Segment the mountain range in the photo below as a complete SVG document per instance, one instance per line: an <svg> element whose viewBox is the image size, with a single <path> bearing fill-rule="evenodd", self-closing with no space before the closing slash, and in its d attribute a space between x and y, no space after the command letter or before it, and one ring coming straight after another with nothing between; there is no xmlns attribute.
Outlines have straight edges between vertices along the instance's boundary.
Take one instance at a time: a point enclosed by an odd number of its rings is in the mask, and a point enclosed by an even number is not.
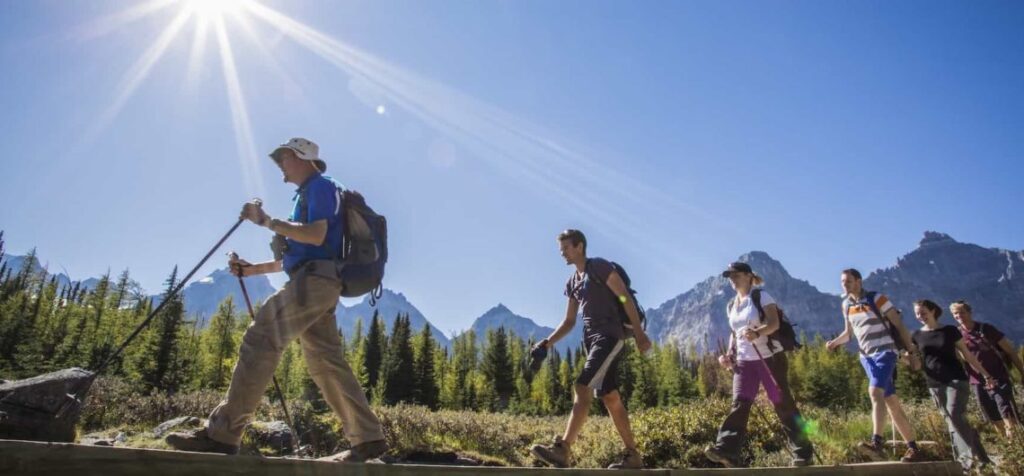
<svg viewBox="0 0 1024 476"><path fill-rule="evenodd" d="M1017 343L1024 339L1024 251L1013 251L958 242L948 235L930 231L925 233L917 248L898 259L893 266L871 272L865 279L865 288L887 294L904 313L904 322L911 328L918 327L912 316L912 302L926 297L944 306L957 299L967 299L973 306L976 319L995 324ZM694 287L648 311L648 334L659 343L673 342L683 349L693 349L699 352L715 351L727 341L729 333L725 315L725 304L735 295L726 279L716 274L698 283ZM765 279L764 289L774 297L801 335L832 337L842 329L841 296L820 291L807 281L791 276L781 263L763 251L752 251L739 257ZM336 310L338 325L344 335L351 337L357 320L362 319L364 334L375 311L380 313L389 329L398 313L408 314L415 331L429 325L433 336L444 346L449 346L451 337L438 330L402 293L387 289L374 308L367 297L352 305L339 304ZM230 294L241 306L241 297L236 278L223 270L217 271L185 287L184 295L188 314L205 319L215 311L218 303ZM502 326L519 336L539 340L554 330L514 312L500 302L474 320L470 328L481 338L488 330ZM265 277L250 277L245 280L254 305L273 293L274 289ZM556 345L563 352L579 344L583 326L578 324L571 334ZM24 263L24 257L7 256L9 266L18 267ZM57 277L64 284L71 280L62 274ZM951 319L944 316L944 322L951 323Z"/></svg>

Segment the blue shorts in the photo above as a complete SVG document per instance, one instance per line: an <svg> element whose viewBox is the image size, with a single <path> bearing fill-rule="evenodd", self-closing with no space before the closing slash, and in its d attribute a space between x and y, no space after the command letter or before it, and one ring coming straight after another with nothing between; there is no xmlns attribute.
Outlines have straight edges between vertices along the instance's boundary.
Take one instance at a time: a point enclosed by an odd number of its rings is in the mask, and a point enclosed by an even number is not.
<svg viewBox="0 0 1024 476"><path fill-rule="evenodd" d="M869 386L883 389L885 398L895 394L895 375L896 365L898 361L897 354L892 351L885 351L868 356L861 354L860 361L866 372L869 380Z"/></svg>

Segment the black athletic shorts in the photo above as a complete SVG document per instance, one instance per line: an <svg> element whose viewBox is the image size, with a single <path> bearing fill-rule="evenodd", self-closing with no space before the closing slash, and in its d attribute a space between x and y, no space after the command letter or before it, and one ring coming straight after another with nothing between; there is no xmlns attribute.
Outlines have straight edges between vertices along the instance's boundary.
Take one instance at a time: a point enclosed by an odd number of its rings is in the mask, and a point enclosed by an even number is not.
<svg viewBox="0 0 1024 476"><path fill-rule="evenodd" d="M585 338L586 343L587 355L583 370L576 380L576 384L586 386L592 389L597 397L601 397L613 391L618 389L618 367L624 344L624 340L616 337L612 337L599 334L593 334Z"/></svg>
<svg viewBox="0 0 1024 476"><path fill-rule="evenodd" d="M986 420L990 422L996 422L1017 414L1012 385L1010 382L1001 382L993 389L989 390L982 384L973 384L972 387Z"/></svg>

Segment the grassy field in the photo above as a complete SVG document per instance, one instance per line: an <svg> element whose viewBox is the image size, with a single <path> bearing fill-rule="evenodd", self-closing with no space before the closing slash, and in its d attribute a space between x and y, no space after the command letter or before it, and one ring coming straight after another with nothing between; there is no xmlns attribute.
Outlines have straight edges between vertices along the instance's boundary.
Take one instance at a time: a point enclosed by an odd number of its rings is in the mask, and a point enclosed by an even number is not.
<svg viewBox="0 0 1024 476"><path fill-rule="evenodd" d="M392 456L401 459L413 454L451 452L496 465L532 466L537 464L526 449L534 443L546 442L564 430L565 417L536 417L510 414L455 411L431 411L422 407L399 405L375 408L384 426ZM105 381L94 388L82 419L82 433L126 433L128 446L162 448L164 443L148 432L158 423L182 415L204 416L223 397L220 392L196 392L172 396L144 396L133 394L117 382ZM680 406L636 411L632 415L633 428L647 466L666 468L711 466L702 456L703 447L713 442L717 428L730 406L726 398L694 399ZM871 425L868 412L841 412L804 406L802 410L821 463L829 464L861 462L865 460L854 450L856 443L870 434ZM788 463L788 455L777 418L762 396L751 417L747 458L752 466L782 466ZM340 424L330 413L307 402L292 402L290 407L305 444L312 444L315 456L327 455L344 448L346 444L340 437ZM622 448L609 417L595 415L589 419L574 452L578 467L604 467L617 460ZM907 404L907 410L922 442L936 442L923 446L929 459L944 460L951 459L948 435L940 414L930 402ZM986 425L974 418L990 453L1003 454L1010 463L1024 461L1024 446L1007 444ZM279 406L265 399L257 413L257 421L282 420ZM244 440L245 451L273 454L275 449L262 446L257 431L250 431ZM1007 466L1002 469L1005 474L1021 474L1020 469ZM894 460L903 452L900 448L889 454Z"/></svg>

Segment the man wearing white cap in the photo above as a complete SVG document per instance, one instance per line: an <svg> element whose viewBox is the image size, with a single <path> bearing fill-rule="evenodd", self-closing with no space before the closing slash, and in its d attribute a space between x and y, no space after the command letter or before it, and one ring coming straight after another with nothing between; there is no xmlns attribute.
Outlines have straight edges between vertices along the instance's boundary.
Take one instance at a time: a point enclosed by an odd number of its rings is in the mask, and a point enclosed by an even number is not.
<svg viewBox="0 0 1024 476"><path fill-rule="evenodd" d="M336 459L343 462L360 462L381 456L387 448L380 422L371 410L364 392L344 356L335 320L335 310L342 286L333 260L340 255L342 232L340 185L324 175L326 164L319 156L317 145L307 139L295 138L273 150L270 156L281 169L285 181L299 186L291 216L287 221L271 218L257 203L246 203L240 216L277 234L275 260L254 264L233 257L229 262L230 268L237 276L250 276L283 271L289 274L289 282L266 301L245 333L226 398L212 412L205 428L193 432L170 434L166 440L169 445L180 450L237 454L243 431L257 407L285 348L297 336L300 340L309 371L328 404L341 420L344 434L352 445L351 449L338 455Z"/></svg>

